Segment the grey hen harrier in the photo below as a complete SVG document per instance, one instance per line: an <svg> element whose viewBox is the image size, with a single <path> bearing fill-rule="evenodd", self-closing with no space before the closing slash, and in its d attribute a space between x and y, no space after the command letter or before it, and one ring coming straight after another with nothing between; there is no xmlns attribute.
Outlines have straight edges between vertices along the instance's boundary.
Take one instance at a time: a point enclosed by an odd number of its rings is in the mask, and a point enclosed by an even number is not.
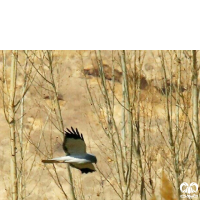
<svg viewBox="0 0 200 200"><path fill-rule="evenodd" d="M67 156L55 158L46 160L42 160L43 163L69 163L70 166L74 168L78 169L83 173L93 172L96 171L93 164L91 163L97 163L97 159L94 155L86 153L86 145L84 141L83 135L79 133L78 129L74 130L71 126L71 130L67 129L67 131L65 131L65 135L63 144L63 148Z"/></svg>

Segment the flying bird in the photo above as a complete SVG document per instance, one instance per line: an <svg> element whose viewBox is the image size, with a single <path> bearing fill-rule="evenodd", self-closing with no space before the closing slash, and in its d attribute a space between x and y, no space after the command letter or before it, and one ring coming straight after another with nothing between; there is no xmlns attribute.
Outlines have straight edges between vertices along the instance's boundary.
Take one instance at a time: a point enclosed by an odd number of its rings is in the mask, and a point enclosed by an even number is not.
<svg viewBox="0 0 200 200"><path fill-rule="evenodd" d="M73 126L72 128L71 126L71 130L67 128L67 131L64 131L65 134L63 144L63 150L65 151L66 155L66 156L50 159L46 160L42 160L43 163L69 163L70 166L74 168L78 169L83 173L87 173L96 171L93 164L91 163L97 163L97 159L95 155L91 154L88 154L86 151L86 145L82 134L79 133L78 129L74 130Z"/></svg>

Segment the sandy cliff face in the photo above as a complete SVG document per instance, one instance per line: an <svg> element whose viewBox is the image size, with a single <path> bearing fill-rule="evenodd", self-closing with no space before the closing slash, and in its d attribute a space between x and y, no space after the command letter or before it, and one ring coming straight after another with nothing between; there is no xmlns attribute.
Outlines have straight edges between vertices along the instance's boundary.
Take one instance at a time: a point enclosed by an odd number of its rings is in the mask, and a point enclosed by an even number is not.
<svg viewBox="0 0 200 200"><path fill-rule="evenodd" d="M55 51L55 61L58 67L56 69L55 74L58 91L62 115L65 128L71 126L79 129L84 136L87 146L87 151L96 155L98 159L98 167L106 174L109 181L115 186L116 181L111 172L115 170L113 162L114 158L111 152L112 150L106 135L104 133L99 121L103 122L107 116L104 101L99 86L100 79L94 54L87 51L82 52L70 51L61 52ZM41 158L65 155L62 149L62 138L58 130L55 127L56 123L55 107L50 87L40 76L36 76L35 80L27 93L25 98L24 139L24 144L26 151L26 158L27 195L31 192L27 199L64 199L62 192L56 184L58 184L52 164L46 167L41 163ZM137 81L140 79L140 94L141 120L146 120L151 126L149 129L141 122L141 130L149 131L151 138L147 146L155 146L150 149L153 163L158 170L162 169L162 155L166 154L165 158L169 155L159 132L158 125L162 131L165 129L165 93L169 91L164 91L162 70L160 66L160 61L158 56L152 59L151 52L147 52L146 57L143 62L140 75L136 75L133 71L129 70L129 79ZM81 196L82 192L86 199L111 199L115 200L119 198L105 179L99 172L85 175L81 175L78 170L72 168L77 193ZM1 100L0 105L0 153L1 157L0 162L1 171L0 186L0 199L7 199L7 193L5 188L9 189L9 165L10 161L9 128L4 116L3 105ZM118 101L122 100L122 72L120 67L116 63L116 68L114 72L115 78L115 95L118 100L115 100L115 120L120 128L122 108ZM102 57L104 62L105 76L108 89L112 83L112 55L110 51L102 51ZM68 180L65 164L55 164L58 176L63 187L67 195L69 192ZM99 111L100 119L96 115L87 90L85 77L95 99L101 105ZM180 89L187 97L187 92L191 86L189 82L190 76L187 72L183 70L183 77ZM16 99L20 97L21 90L23 85L23 71L19 68L19 74L17 78L17 88ZM174 78L167 86L170 87L170 83L176 86L176 76L174 67L172 71ZM45 68L40 71L48 77L49 69ZM167 71L167 79L170 79L170 71ZM19 144L17 150L17 157L20 153ZM16 117L20 118L20 113L18 112ZM10 68L7 68L8 78ZM17 134L17 142L20 138ZM109 95L113 94L110 89ZM131 61L128 66L131 68ZM20 128L18 123L17 130ZM174 103L173 109L176 108ZM134 197L137 197L137 192ZM10 80L8 79L8 85ZM171 117L175 118L175 115Z"/></svg>

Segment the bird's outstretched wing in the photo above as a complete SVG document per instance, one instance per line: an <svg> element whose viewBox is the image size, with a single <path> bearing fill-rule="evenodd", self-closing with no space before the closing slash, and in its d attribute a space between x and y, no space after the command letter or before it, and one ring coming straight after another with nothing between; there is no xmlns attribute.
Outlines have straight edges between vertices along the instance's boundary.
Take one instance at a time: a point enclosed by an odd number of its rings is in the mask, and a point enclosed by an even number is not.
<svg viewBox="0 0 200 200"><path fill-rule="evenodd" d="M83 135L79 133L78 129L74 130L72 126L70 131L67 127L67 131L65 131L65 133L63 145L63 149L67 155L80 154L85 154L86 152L86 145L84 141Z"/></svg>
<svg viewBox="0 0 200 200"><path fill-rule="evenodd" d="M92 172L96 171L93 164L91 163L84 163L80 164L76 163L71 163L70 166L74 168L79 169L82 173L86 173L86 174L90 172L92 173Z"/></svg>

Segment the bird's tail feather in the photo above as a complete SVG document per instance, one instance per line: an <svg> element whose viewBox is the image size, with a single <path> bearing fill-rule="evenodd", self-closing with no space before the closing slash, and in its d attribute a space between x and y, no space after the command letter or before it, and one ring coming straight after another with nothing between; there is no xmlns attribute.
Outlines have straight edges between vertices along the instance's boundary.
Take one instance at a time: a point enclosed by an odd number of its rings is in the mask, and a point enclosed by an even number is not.
<svg viewBox="0 0 200 200"><path fill-rule="evenodd" d="M43 163L66 163L66 157L57 157L59 158L55 158L46 160L42 160Z"/></svg>
<svg viewBox="0 0 200 200"><path fill-rule="evenodd" d="M64 163L64 161L50 160L42 160L43 163Z"/></svg>

